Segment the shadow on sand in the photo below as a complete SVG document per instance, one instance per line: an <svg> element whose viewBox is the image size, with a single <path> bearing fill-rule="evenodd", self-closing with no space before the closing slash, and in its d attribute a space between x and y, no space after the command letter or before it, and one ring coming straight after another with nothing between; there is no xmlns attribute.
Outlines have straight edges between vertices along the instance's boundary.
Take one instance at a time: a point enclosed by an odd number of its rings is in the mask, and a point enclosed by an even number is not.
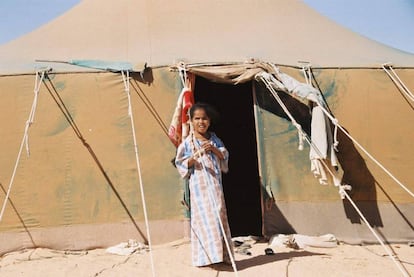
<svg viewBox="0 0 414 277"><path fill-rule="evenodd" d="M271 255L265 255L265 254L252 257L252 258L240 260L235 262L236 263L236 267L238 271L244 270L248 268L254 267L283 260L287 260L298 257L317 256L325 256L325 254L318 253L306 251L291 251L293 252L278 253ZM210 267L218 271L223 271L230 272L234 270L231 265L221 263L219 264L215 264Z"/></svg>

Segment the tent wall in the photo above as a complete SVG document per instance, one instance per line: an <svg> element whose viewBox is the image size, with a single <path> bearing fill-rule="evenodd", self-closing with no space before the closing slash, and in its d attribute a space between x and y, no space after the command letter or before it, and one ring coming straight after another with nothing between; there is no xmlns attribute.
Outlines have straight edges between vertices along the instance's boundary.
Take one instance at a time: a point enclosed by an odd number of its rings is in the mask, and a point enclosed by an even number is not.
<svg viewBox="0 0 414 277"><path fill-rule="evenodd" d="M110 246L131 238L145 241L146 234L134 151L132 131L128 114L128 102L120 74L99 72L50 74L52 83L70 113L86 144L78 138L45 86L41 85L34 123L29 130L30 157L23 151L4 216L0 225L0 254L22 248L39 246L60 249L82 249ZM295 232L310 235L330 233L345 241L376 241L346 201L341 200L336 187L320 185L310 172L309 149L297 151L297 133L262 85L256 85L258 143L261 162L261 178L266 191L273 193L273 200L265 192L263 202L265 235ZM412 191L414 183L412 173L414 151L410 144L414 136L413 105L402 96L385 73L378 69L314 69L315 76L330 107L342 126L392 173ZM154 244L181 238L187 230L183 227L184 212L180 202L182 198L182 182L170 161L176 151L166 134L164 125L168 126L181 88L181 81L176 73L165 67L153 69L146 83L138 81L142 77L133 75L131 85L132 106L151 235ZM344 136L340 136L339 157L345 175L344 180L353 186L352 196L368 219L387 240L413 240L414 200L365 156L366 155ZM33 98L34 74L0 76L1 109L4 116L0 117L0 184L7 191ZM284 97L305 130L309 129L310 119L306 104L289 97ZM402 69L397 71L409 88L414 88L414 69ZM281 67L282 71L302 81L299 69Z"/></svg>
<svg viewBox="0 0 414 277"><path fill-rule="evenodd" d="M0 252L18 248L39 245L61 248L103 246L131 238L141 240L146 237L139 179L136 163L132 130L128 110L128 98L125 92L121 74L95 72L84 73L50 74L51 82L46 81L40 88L34 123L29 129L29 158L24 149L19 162L8 203L0 227ZM132 104L141 170L148 216L153 224L154 240L160 242L182 237L183 228L179 222L182 218L181 189L176 171L170 162L176 150L169 140L162 125L168 125L180 89L177 75L164 70L154 70L153 77L157 79L156 83L146 84L138 82L139 76L132 76L131 87ZM2 115L0 119L1 132L0 141L0 176L2 203L12 175L33 99L34 75L0 76L1 105ZM80 132L81 139L76 134L51 95L55 89L67 109ZM17 231L25 240L10 239ZM91 236L95 236L94 240L87 242ZM167 227L171 232L163 232Z"/></svg>
<svg viewBox="0 0 414 277"><path fill-rule="evenodd" d="M280 107L263 86L258 86L257 91L258 105L258 116L262 162L262 180L267 192L271 191L277 203L265 205L265 224L268 234L292 232L318 234L330 232L349 241L375 240L347 200L341 201L337 187L320 185L310 172L309 145L302 151L298 151L298 137L296 129L287 119ZM364 69L332 69L314 70L315 77L332 111L343 128L403 184L413 192L413 180L411 170L414 166L414 150L411 146L414 133L413 103L405 98L382 69ZM339 149L338 156L344 183L350 184L353 188L350 194L371 225L380 228L381 233L390 240L412 239L414 218L413 198L372 161L361 149L339 130ZM287 106L306 132L310 135L310 113L307 105L281 92L281 95ZM414 69L400 69L395 71L409 88L414 87ZM299 70L286 68L282 70L299 80L305 82Z"/></svg>

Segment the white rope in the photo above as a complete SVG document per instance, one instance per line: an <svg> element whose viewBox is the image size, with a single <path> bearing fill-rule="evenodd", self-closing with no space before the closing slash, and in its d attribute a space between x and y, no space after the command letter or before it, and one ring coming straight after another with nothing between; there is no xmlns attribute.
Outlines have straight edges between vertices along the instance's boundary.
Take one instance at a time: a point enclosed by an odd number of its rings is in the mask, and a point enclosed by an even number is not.
<svg viewBox="0 0 414 277"><path fill-rule="evenodd" d="M137 143L134 120L132 109L132 105L131 101L130 90L129 71L123 72L125 71L121 71L125 90L128 98L128 113L130 118L134 143L134 147L138 174L140 186L141 196L142 202L145 221L148 240L148 244L150 253L150 259L152 272L152 276L156 277L155 276L155 270L153 257L152 250L152 245L151 241L147 211L144 193L140 163L139 159Z"/></svg>
<svg viewBox="0 0 414 277"><path fill-rule="evenodd" d="M303 72L305 80L307 84L313 87L312 80L311 64L307 64L306 65L302 65L302 67L301 71ZM339 142L337 138L337 134L338 128L335 124L334 126L333 143L334 150L338 152L338 148ZM318 104L321 106L321 105L319 102Z"/></svg>
<svg viewBox="0 0 414 277"><path fill-rule="evenodd" d="M312 75L310 69L310 64L306 64L301 66L301 70L304 76L305 80L307 84L312 86Z"/></svg>
<svg viewBox="0 0 414 277"><path fill-rule="evenodd" d="M181 62L178 66L178 68L180 79L182 83L182 86L184 87L188 86L186 85L187 75L187 71L184 64L182 63Z"/></svg>
<svg viewBox="0 0 414 277"><path fill-rule="evenodd" d="M309 84L309 81L307 73L305 67L302 67L301 72L303 73L306 83Z"/></svg>
<svg viewBox="0 0 414 277"><path fill-rule="evenodd" d="M36 71L36 75L34 87L34 97L30 113L27 121L26 121L24 133L20 147L15 165L13 171L9 185L2 207L0 214L0 223L2 220L3 216L6 206L8 200L10 196L11 190L20 160L22 151L25 144L28 157L30 153L29 148L28 133L30 127L33 123L36 109L38 101L38 97L41 84L43 81L45 75L45 71L42 71L40 77L38 71Z"/></svg>
<svg viewBox="0 0 414 277"><path fill-rule="evenodd" d="M300 124L298 124L294 118L290 113L287 108L283 103L276 91L273 88L270 83L273 76L267 73L262 73L255 76L258 78L263 82L284 111L291 121L293 125L297 128L298 134L299 144L298 148L299 150L303 150L303 143L304 133L302 129Z"/></svg>
<svg viewBox="0 0 414 277"><path fill-rule="evenodd" d="M216 201L213 195L212 188L213 185L205 165L204 164L203 159L203 155L206 152L198 150L197 152L199 156L200 163L202 166L202 171L208 183L208 192L210 201L216 214L225 243L231 262L233 270L235 274L235 276L238 276L238 273L234 258L228 241L226 232L225 232L223 224L218 210ZM196 145L194 140L193 142L194 146ZM190 135L193 136L193 133Z"/></svg>
<svg viewBox="0 0 414 277"><path fill-rule="evenodd" d="M329 118L334 125L334 147L336 151L339 143L337 139L337 130L338 128L342 130L365 154L372 160L385 172L398 184L408 193L413 197L414 197L414 193L412 192L401 182L389 171L380 163L352 137L347 131L338 124L338 119L337 119L328 111L325 108L321 103L317 102L316 102L321 108L322 110ZM384 70L388 73L386 69L385 70L385 65L383 65ZM270 85L267 87L271 87ZM390 77L394 80L391 76ZM271 78L273 78L272 75Z"/></svg>
<svg viewBox="0 0 414 277"><path fill-rule="evenodd" d="M361 212L348 194L344 189L342 192L350 202L354 208L370 230L389 256L403 275L404 276L408 277L410 276L406 270L405 270L401 264L401 262L396 260L394 256L391 252L385 245L378 235Z"/></svg>
<svg viewBox="0 0 414 277"><path fill-rule="evenodd" d="M398 268L403 274L403 276L409 276L408 274L402 266L401 263L398 263L388 248L387 249L382 241L370 225L369 223L355 204L349 196L347 192L345 191L350 189L350 186L346 185L342 185L340 186L339 187L339 193L342 197L344 196L350 201L352 205L366 224L375 237L385 250L394 262ZM271 91L271 92L278 97L276 97L278 102L286 112L287 108L278 96L277 93L270 85L266 84L266 80L262 79ZM308 142L311 147L315 147L313 148L320 153L319 149L306 137L306 141ZM330 174L334 177L333 173L331 171L327 165L322 161L324 165L328 170ZM291 117L293 116L289 115L287 116Z"/></svg>
<svg viewBox="0 0 414 277"><path fill-rule="evenodd" d="M321 103L316 102L321 108L322 110L329 118L334 125L334 148L337 152L337 147L339 143L337 137L337 132L338 128L342 130L366 155L372 160L385 172L398 184L408 193L413 197L414 197L414 193L412 192L389 171L378 161L364 148L343 128L339 125L338 120L337 118L333 117L333 115L328 111L326 109ZM385 67L385 65L383 65L384 70L389 74L392 79L394 80L394 79L388 72Z"/></svg>
<svg viewBox="0 0 414 277"><path fill-rule="evenodd" d="M414 198L414 193L411 191L401 182L388 170L377 160L361 145L341 126L340 125L338 119L334 118L322 105L319 105L324 113L329 117L333 124L343 131L344 134L349 138L376 164L385 172L398 184L409 194Z"/></svg>
<svg viewBox="0 0 414 277"><path fill-rule="evenodd" d="M394 70L391 64L389 64L385 63L387 64L382 64L382 67L383 69L392 80L395 83L402 93L406 95L408 99L414 102L414 95L407 87L399 77L395 71ZM388 68L391 72L391 73L386 69Z"/></svg>
<svg viewBox="0 0 414 277"><path fill-rule="evenodd" d="M331 176L335 185L339 188L339 194L342 200L346 197L345 196L342 192L344 190L351 190L352 186L348 184L341 184L341 180L339 180L339 177L332 171L331 167L328 166L325 159L320 159L320 161L324 167L328 172ZM307 135L305 135L305 139L311 148L321 157L323 156L320 150Z"/></svg>
<svg viewBox="0 0 414 277"><path fill-rule="evenodd" d="M278 94L274 89L269 82L270 80L264 78L263 79L261 75L260 77L262 80L266 85L272 94L273 96L282 108L290 119L291 119L292 123L298 130L300 140L299 141L299 150L303 150L303 139L305 139L309 145L309 146L313 148L318 155L322 157L323 156L321 152L318 148L311 140L303 131L300 124L297 123L283 102L280 98ZM338 178L336 174L335 174L325 162L323 159L320 159L321 162L331 175L334 181ZM349 190L351 189L351 186L338 184L339 182L334 182L338 187ZM342 199L344 199L344 196L343 196L340 191L339 193Z"/></svg>

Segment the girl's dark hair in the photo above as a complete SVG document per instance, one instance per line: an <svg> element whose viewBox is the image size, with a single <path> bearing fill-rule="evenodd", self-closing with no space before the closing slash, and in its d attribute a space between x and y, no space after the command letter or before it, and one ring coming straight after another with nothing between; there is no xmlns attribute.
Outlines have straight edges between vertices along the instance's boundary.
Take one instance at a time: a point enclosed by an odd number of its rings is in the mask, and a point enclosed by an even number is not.
<svg viewBox="0 0 414 277"><path fill-rule="evenodd" d="M219 118L219 114L218 113L213 107L206 103L203 103L199 102L192 105L189 111L190 117L190 119L192 119L196 110L203 109L206 113L210 120L210 125L209 129L211 130L214 130L214 125L217 124ZM171 162L174 167L176 167L175 161L175 157L171 159Z"/></svg>
<svg viewBox="0 0 414 277"><path fill-rule="evenodd" d="M203 103L199 102L192 105L189 112L190 115L190 119L192 119L196 110L203 109L206 113L210 120L212 126L218 123L219 115L216 109L212 106L206 103Z"/></svg>

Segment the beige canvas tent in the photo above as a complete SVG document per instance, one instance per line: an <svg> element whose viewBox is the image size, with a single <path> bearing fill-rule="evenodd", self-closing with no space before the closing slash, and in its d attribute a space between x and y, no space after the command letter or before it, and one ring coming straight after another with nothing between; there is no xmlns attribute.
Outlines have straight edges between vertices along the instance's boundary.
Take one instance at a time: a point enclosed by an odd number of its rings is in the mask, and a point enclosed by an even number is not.
<svg viewBox="0 0 414 277"><path fill-rule="evenodd" d="M342 182L353 186L350 195L371 226L387 241L404 241L413 239L414 201L409 192L413 190L413 149L410 144L414 136L413 101L394 83L381 65L389 63L407 88L414 88L414 55L395 50L350 32L318 14L300 1L131 1L83 0L79 5L35 31L0 47L0 127L0 180L4 210L0 224L0 253L23 248L41 246L62 249L81 249L108 246L132 238L148 242L149 234L155 244L185 236L185 207L180 204L185 193L184 185L170 161L176 151L168 136L168 127L183 85L176 65L183 62L196 76L194 95L196 100L210 102L221 112L221 122L217 129L231 153L230 172L225 177L225 192L233 235L270 235L280 233L299 233L311 235L330 233L347 242L376 241L371 232L349 200L340 198L337 187L320 185L310 170L309 145L299 152L297 132L292 122L265 86L252 75L241 82L229 82L215 71L224 65L232 69L230 75L237 77L247 72L234 70L272 64L285 74L305 84L304 67L323 96L338 122L356 141L339 131L338 157ZM311 118L307 103L282 92L282 99L306 134L310 134Z"/></svg>

